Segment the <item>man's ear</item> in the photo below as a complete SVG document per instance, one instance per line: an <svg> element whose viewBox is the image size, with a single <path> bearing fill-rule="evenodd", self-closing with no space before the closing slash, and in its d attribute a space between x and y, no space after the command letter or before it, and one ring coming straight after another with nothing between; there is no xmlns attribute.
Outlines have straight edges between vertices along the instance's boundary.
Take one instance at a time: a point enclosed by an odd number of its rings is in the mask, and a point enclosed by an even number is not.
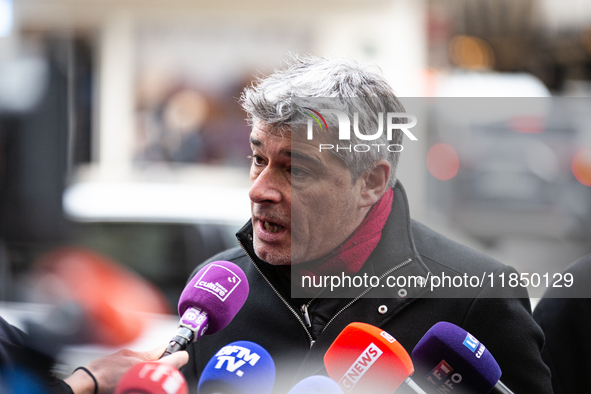
<svg viewBox="0 0 591 394"><path fill-rule="evenodd" d="M375 163L375 167L361 176L360 205L363 207L367 207L373 205L380 199L387 189L391 172L391 165L387 160L383 159Z"/></svg>

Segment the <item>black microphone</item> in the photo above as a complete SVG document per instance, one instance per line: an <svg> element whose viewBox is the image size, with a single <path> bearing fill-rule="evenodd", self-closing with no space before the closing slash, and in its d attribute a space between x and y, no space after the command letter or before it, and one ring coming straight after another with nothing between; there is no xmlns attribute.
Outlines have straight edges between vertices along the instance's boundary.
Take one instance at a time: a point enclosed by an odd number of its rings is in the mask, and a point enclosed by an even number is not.
<svg viewBox="0 0 591 394"><path fill-rule="evenodd" d="M490 394L514 394L506 385L499 380L492 389L489 393Z"/></svg>

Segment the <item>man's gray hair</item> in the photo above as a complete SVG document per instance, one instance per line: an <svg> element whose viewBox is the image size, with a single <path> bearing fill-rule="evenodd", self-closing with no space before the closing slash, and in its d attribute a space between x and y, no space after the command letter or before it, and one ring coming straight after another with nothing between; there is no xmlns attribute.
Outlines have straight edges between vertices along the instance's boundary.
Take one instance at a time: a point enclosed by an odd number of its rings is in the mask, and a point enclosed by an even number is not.
<svg viewBox="0 0 591 394"><path fill-rule="evenodd" d="M269 76L260 78L243 92L240 101L252 126L259 121L276 129L290 130L295 126L302 126L307 124L309 117L305 108L307 98L314 103L316 110L334 108L336 102L340 110L348 114L359 113L359 130L366 135L375 133L378 123L378 113L405 112L404 108L381 73L373 68L363 66L351 59L339 57L320 57L291 55L282 69L277 70ZM394 129L392 135L392 140L387 140L387 132L371 144L382 144L379 149L371 149L367 152L353 153L341 147L368 143L352 133L350 141L339 140L336 132L329 135L329 143L342 149L328 150L341 159L350 170L354 181L368 170L373 169L377 160L386 159L391 165L390 187L394 187L396 167L399 159L399 152L391 152L385 148L389 145L402 145L402 130ZM333 130L338 130L337 116L327 116L326 121ZM327 105L321 105L322 101L314 98L327 98ZM397 119L398 124L405 122Z"/></svg>

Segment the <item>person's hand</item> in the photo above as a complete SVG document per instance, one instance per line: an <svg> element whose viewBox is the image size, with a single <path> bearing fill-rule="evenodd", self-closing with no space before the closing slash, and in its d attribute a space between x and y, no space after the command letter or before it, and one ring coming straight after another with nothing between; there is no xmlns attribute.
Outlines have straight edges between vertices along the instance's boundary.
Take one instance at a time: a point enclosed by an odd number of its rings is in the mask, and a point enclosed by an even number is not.
<svg viewBox="0 0 591 394"><path fill-rule="evenodd" d="M124 373L128 371L131 367L141 362L152 361L156 361L169 364L179 369L188 362L188 353L184 351L177 352L158 360L166 348L165 346L161 346L150 351L142 352L136 352L125 349L104 357L99 358L90 362L86 367L93 375L97 381L100 394L112 393L119 382ZM93 394L95 389L95 383L89 374L83 370L78 370L65 380L75 394Z"/></svg>

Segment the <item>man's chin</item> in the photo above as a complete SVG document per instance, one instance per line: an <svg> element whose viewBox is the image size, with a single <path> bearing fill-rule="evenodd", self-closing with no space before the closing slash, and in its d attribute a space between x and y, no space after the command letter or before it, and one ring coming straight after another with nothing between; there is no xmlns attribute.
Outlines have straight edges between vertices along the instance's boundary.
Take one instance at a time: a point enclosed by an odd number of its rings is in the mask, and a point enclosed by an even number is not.
<svg viewBox="0 0 591 394"><path fill-rule="evenodd" d="M291 265L291 255L290 251L284 252L274 249L269 248L267 245L256 245L261 241L257 242L255 239L254 246L254 251L258 258L264 261L269 264L276 266L286 266Z"/></svg>

